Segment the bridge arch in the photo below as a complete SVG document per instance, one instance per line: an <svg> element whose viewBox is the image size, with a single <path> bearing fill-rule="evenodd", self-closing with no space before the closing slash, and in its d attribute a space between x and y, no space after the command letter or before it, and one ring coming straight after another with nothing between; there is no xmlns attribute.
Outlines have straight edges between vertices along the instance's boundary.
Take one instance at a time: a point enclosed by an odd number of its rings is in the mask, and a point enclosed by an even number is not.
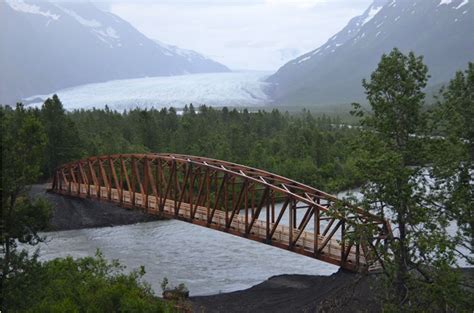
<svg viewBox="0 0 474 313"><path fill-rule="evenodd" d="M368 271L377 269L381 264L377 253L391 233L390 225L387 221L342 201L327 193L284 177L265 171L234 163L209 158L177 154L118 154L92 157L64 164L55 171L52 191L64 195L110 201L126 207L144 210L148 213L179 220L226 232L321 260L354 271ZM374 236L368 239L354 236L357 225L372 227Z"/></svg>

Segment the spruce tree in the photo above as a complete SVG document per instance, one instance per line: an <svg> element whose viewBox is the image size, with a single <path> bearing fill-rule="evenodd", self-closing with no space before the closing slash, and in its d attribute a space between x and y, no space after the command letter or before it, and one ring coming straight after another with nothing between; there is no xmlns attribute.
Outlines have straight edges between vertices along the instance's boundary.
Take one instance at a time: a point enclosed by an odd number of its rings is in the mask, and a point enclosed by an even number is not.
<svg viewBox="0 0 474 313"><path fill-rule="evenodd" d="M53 173L56 167L62 164L80 157L81 144L76 126L67 115L60 100L56 94L52 98L48 98L43 105L41 111L41 116L48 140L47 146L45 152L45 156L46 162L44 170L44 174L50 177Z"/></svg>

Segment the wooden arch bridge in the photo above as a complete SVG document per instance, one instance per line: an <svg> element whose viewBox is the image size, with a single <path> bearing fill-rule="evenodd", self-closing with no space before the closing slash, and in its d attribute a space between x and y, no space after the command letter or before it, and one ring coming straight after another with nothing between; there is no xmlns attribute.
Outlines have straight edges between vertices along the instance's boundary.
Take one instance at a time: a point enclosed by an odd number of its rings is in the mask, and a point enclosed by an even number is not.
<svg viewBox="0 0 474 313"><path fill-rule="evenodd" d="M63 165L56 170L52 187L53 192L74 197L91 198L113 202L125 207L138 209L167 218L177 219L261 242L330 263L354 271L371 271L381 267L377 252L384 248L386 240L392 233L388 222L359 208L353 207L324 192L281 176L257 169L233 163L208 158L175 154L121 154L92 157ZM356 236L355 229L361 226L371 227L373 236Z"/></svg>

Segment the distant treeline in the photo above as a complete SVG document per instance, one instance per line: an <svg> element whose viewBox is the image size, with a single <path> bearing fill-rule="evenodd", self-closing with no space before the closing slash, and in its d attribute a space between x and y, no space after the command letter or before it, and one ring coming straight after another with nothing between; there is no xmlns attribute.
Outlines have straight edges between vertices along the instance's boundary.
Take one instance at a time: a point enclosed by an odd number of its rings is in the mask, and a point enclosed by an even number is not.
<svg viewBox="0 0 474 313"><path fill-rule="evenodd" d="M65 112L58 96L46 100L42 108L27 110L22 107L23 114L30 114L40 121L47 137L47 147L42 169L44 179L48 179L57 166L72 160L95 155L150 152L154 153L165 152L203 156L230 161L270 171L328 191L337 191L357 185L357 178L354 174L349 160L351 139L358 135L358 130L342 127L339 119L326 116L316 116L307 111L303 111L299 114L282 113L275 108L270 112L262 111L250 112L246 109L239 110L219 109L203 106L196 109L191 105L185 107L183 111L178 113L174 108L153 109L149 110L138 109L122 112L113 111L108 108ZM7 107L2 109L4 115L13 117L17 110Z"/></svg>

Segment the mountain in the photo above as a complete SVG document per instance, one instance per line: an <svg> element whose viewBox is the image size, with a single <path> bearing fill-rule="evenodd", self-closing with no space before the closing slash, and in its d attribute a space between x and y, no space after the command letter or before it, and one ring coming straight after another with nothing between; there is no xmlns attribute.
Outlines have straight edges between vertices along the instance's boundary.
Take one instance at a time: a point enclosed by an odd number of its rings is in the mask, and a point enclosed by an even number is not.
<svg viewBox="0 0 474 313"><path fill-rule="evenodd" d="M9 0L1 0L0 5L0 104L9 104L31 95L49 93L59 89L89 83L129 78L136 78L150 76L165 76L189 73L228 72L228 68L195 52L156 42L146 37L127 22L112 13L100 10L89 2L65 2Z"/></svg>
<svg viewBox="0 0 474 313"><path fill-rule="evenodd" d="M383 53L389 53L395 46L404 52L412 51L417 55L423 55L431 76L429 84L433 86L449 81L457 70L466 69L469 61L474 61L474 0L375 0L363 14L354 18L338 33L332 37L322 46L287 63L267 80L273 84L271 95L277 104L294 105L321 105L364 101L365 98L361 84L362 78L370 78L370 74L376 67Z"/></svg>

